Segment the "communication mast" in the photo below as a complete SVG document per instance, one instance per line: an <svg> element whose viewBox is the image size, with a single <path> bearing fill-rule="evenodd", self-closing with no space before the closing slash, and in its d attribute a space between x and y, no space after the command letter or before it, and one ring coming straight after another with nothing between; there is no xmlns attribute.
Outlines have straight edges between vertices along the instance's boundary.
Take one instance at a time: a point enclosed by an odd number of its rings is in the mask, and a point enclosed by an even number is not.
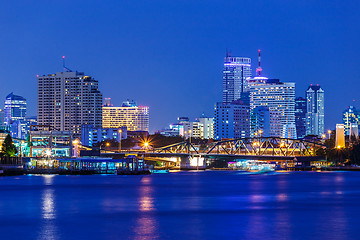
<svg viewBox="0 0 360 240"><path fill-rule="evenodd" d="M261 75L262 70L261 65L261 51L259 48L258 53L258 66L256 70L257 76L260 77Z"/></svg>

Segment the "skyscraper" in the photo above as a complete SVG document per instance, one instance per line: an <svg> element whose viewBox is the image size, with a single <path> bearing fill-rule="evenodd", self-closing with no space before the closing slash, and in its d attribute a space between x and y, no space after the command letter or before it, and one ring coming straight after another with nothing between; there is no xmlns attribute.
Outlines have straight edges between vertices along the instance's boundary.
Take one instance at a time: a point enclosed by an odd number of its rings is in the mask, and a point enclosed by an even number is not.
<svg viewBox="0 0 360 240"><path fill-rule="evenodd" d="M353 123L354 124L358 125L360 120L360 111L355 108L354 106L351 106L347 107L343 112L343 121L345 133L345 135L350 135L350 127Z"/></svg>
<svg viewBox="0 0 360 240"><path fill-rule="evenodd" d="M11 93L6 97L5 102L4 110L5 114L4 119L4 124L9 125L13 122L18 120L23 121L25 120L26 116L26 112L27 106L26 99L20 96Z"/></svg>
<svg viewBox="0 0 360 240"><path fill-rule="evenodd" d="M293 129L295 129L295 83L287 82L288 83L281 82L277 79L269 79L265 77L257 77L250 79L248 79L250 87L250 108L252 112L256 107L268 107L270 114L270 136L278 137L282 137L297 138L294 135Z"/></svg>
<svg viewBox="0 0 360 240"><path fill-rule="evenodd" d="M306 125L306 134L309 135L316 135L318 136L323 134L324 132L324 90L318 85L315 86L311 85L307 88L306 95L307 102Z"/></svg>
<svg viewBox="0 0 360 240"><path fill-rule="evenodd" d="M306 136L306 103L307 103L306 99L301 97L297 97L295 100L295 120L297 136L298 138L302 138Z"/></svg>
<svg viewBox="0 0 360 240"><path fill-rule="evenodd" d="M245 78L251 77L251 59L243 57L231 57L228 52L224 60L223 77L223 103L230 103L236 100L240 99L242 92L248 92L249 90L248 85Z"/></svg>
<svg viewBox="0 0 360 240"><path fill-rule="evenodd" d="M98 81L93 79L91 76L87 76L83 73L79 72L66 71L68 72L59 72L53 74L38 76L38 103L37 107L38 125L49 125L54 128L61 131L71 131L74 133L74 137L76 138L81 136L81 126L84 124L89 124L95 127L102 127L102 94L98 89Z"/></svg>

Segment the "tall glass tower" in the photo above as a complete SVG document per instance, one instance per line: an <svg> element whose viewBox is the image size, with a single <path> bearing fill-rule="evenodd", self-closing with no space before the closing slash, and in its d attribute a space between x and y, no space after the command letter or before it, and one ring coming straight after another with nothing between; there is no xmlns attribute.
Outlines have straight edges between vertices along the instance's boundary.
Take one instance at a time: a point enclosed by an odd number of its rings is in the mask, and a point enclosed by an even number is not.
<svg viewBox="0 0 360 240"><path fill-rule="evenodd" d="M241 98L241 93L250 91L248 85L245 78L251 77L251 59L243 57L231 57L228 52L224 60L223 77L223 103L230 103Z"/></svg>
<svg viewBox="0 0 360 240"><path fill-rule="evenodd" d="M324 90L318 85L316 86L310 85L307 90L306 93L307 104L306 123L306 134L309 135L322 135L324 132Z"/></svg>
<svg viewBox="0 0 360 240"><path fill-rule="evenodd" d="M11 93L6 97L5 102L4 113L5 111L4 121L5 125L9 126L11 124L15 121L24 121L26 117L26 108L27 110L26 103L26 99L20 96Z"/></svg>

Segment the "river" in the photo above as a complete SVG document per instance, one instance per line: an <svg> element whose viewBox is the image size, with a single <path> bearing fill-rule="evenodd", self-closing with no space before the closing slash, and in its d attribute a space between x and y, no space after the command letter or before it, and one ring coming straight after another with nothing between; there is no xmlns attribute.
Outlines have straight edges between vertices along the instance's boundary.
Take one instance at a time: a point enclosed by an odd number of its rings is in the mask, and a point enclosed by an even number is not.
<svg viewBox="0 0 360 240"><path fill-rule="evenodd" d="M358 230L360 216L360 172L290 172L259 174L251 174L234 171L201 171L199 172L180 172L165 174L155 174L144 176L125 176L103 175L81 176L35 175L8 177L0 177L0 239L360 239L360 234Z"/></svg>

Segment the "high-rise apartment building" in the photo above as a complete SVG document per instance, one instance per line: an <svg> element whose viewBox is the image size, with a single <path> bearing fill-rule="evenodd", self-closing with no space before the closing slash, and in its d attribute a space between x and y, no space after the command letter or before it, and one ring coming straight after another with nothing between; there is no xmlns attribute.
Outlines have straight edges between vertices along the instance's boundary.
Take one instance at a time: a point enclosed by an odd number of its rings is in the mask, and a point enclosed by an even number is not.
<svg viewBox="0 0 360 240"><path fill-rule="evenodd" d="M214 139L233 138L244 138L250 136L250 110L249 105L245 104L241 104L240 102L234 102L230 104L222 103L217 103L215 107L214 128Z"/></svg>
<svg viewBox="0 0 360 240"><path fill-rule="evenodd" d="M307 101L306 99L301 97L297 97L295 100L295 122L296 128L297 138L302 138L306 136L306 109L307 111L306 105Z"/></svg>
<svg viewBox="0 0 360 240"><path fill-rule="evenodd" d="M103 128L118 128L126 126L128 131L149 131L149 107L145 106L139 106L133 101L124 101L121 107L108 106L104 106L103 109L102 120L102 124Z"/></svg>
<svg viewBox="0 0 360 240"><path fill-rule="evenodd" d="M11 93L6 97L5 101L4 110L4 124L9 125L13 122L18 120L23 121L25 120L27 107L26 99L20 96Z"/></svg>
<svg viewBox="0 0 360 240"><path fill-rule="evenodd" d="M251 59L243 57L232 57L228 53L224 60L223 77L223 103L230 103L241 98L241 94L244 92L248 92L249 90L246 78L251 77Z"/></svg>
<svg viewBox="0 0 360 240"><path fill-rule="evenodd" d="M98 81L94 79L90 76L86 76L85 73L68 71L69 72L59 72L53 74L38 76L38 104L37 109L38 125L49 125L54 128L61 131L70 131L74 133L74 137L76 138L81 136L81 126L85 124L93 125L95 127L102 127L102 94L98 88Z"/></svg>
<svg viewBox="0 0 360 240"><path fill-rule="evenodd" d="M279 137L286 137L297 138L294 136L293 129L295 129L295 83L286 82L288 83L281 82L277 79L269 79L265 77L256 77L248 80L250 87L250 109L252 110L258 107L268 107L270 114L270 136ZM291 133L287 132L291 130Z"/></svg>
<svg viewBox="0 0 360 240"><path fill-rule="evenodd" d="M358 110L353 106L349 106L348 108L343 111L343 118L342 116L345 131L345 135L350 135L350 126L353 124L359 125L360 117L360 111Z"/></svg>
<svg viewBox="0 0 360 240"><path fill-rule="evenodd" d="M306 134L309 135L316 135L321 136L324 132L324 91L319 85L313 86L315 85L310 85L306 91L307 106L306 121Z"/></svg>

